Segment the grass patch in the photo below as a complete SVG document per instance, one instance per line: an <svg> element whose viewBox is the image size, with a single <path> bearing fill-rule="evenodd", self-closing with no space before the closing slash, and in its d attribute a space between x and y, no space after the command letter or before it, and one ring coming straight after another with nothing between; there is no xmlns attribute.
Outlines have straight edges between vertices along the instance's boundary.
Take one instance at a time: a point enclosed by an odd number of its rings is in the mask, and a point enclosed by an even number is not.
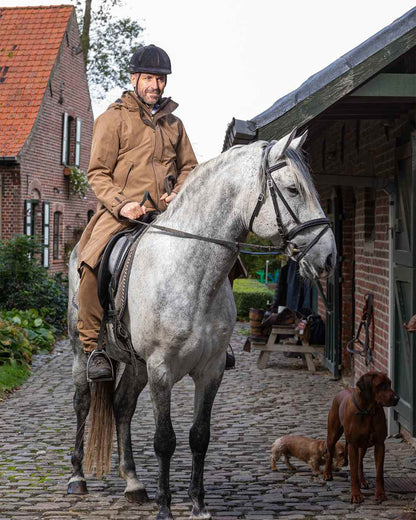
<svg viewBox="0 0 416 520"><path fill-rule="evenodd" d="M0 366L0 396L4 395L7 392L11 391L22 384L28 377L30 373L29 367L25 365L15 364L5 364Z"/></svg>
<svg viewBox="0 0 416 520"><path fill-rule="evenodd" d="M268 305L272 303L274 296L274 292L272 291L255 279L235 279L233 287L233 291L237 309L237 314L239 319L247 319L249 314L249 309L252 307L258 309L266 309Z"/></svg>

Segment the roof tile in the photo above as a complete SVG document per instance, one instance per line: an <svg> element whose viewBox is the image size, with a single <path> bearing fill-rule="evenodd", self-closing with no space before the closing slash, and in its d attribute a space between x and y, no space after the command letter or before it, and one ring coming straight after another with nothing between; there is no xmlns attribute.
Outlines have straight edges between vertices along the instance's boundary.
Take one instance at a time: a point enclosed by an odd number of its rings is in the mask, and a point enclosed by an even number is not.
<svg viewBox="0 0 416 520"><path fill-rule="evenodd" d="M49 79L54 64L70 17L74 9L71 5L49 6L0 8L0 156L17 156L30 133L37 116Z"/></svg>

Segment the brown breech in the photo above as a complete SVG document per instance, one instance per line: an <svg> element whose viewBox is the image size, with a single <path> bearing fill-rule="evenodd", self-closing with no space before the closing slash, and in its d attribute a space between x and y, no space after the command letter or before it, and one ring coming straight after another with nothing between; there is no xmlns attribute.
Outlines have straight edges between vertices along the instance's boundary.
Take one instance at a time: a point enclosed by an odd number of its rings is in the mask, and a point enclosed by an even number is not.
<svg viewBox="0 0 416 520"><path fill-rule="evenodd" d="M98 335L100 329L103 310L100 304L98 296L96 271L83 264L81 268L81 275L78 296L79 307L78 314L78 328L80 339L83 344L85 352L92 352L97 346Z"/></svg>

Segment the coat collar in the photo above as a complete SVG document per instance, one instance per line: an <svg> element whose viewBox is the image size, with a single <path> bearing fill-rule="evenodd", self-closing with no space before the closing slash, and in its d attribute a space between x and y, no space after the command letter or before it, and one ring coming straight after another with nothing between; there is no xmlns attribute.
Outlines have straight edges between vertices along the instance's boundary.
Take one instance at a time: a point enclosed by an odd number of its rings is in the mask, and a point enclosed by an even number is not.
<svg viewBox="0 0 416 520"><path fill-rule="evenodd" d="M170 98L162 98L160 101L159 107L156 113L152 115L150 110L136 95L133 91L125 91L122 96L118 103L123 105L130 111L134 112L139 110L143 116L144 115L151 120L156 121L162 117L167 115L173 112L179 105Z"/></svg>

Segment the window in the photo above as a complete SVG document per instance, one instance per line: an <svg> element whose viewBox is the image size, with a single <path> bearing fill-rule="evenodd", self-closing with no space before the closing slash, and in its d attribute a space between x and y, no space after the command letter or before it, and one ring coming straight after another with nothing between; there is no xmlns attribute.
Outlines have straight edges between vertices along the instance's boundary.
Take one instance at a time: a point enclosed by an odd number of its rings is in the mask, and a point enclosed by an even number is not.
<svg viewBox="0 0 416 520"><path fill-rule="evenodd" d="M64 112L63 117L62 142L62 154L61 161L63 165L80 167L81 141L82 120L79 118L75 118Z"/></svg>
<svg viewBox="0 0 416 520"><path fill-rule="evenodd" d="M25 208L24 229L24 233L29 236L35 236L35 218L36 212L35 214L36 206L39 201L35 199L25 200Z"/></svg>
<svg viewBox="0 0 416 520"><path fill-rule="evenodd" d="M69 152L70 124L70 117L67 113L63 113L63 120L62 143L62 164L66 165L69 164L69 156L70 150Z"/></svg>
<svg viewBox="0 0 416 520"><path fill-rule="evenodd" d="M53 229L53 259L56 260L60 258L60 239L61 219L62 213L60 212L55 212L54 214Z"/></svg>
<svg viewBox="0 0 416 520"><path fill-rule="evenodd" d="M80 162L81 142L81 132L82 122L80 118L76 118L75 139L75 166L78 167L80 166Z"/></svg>
<svg viewBox="0 0 416 520"><path fill-rule="evenodd" d="M49 267L49 245L50 235L49 231L50 225L50 203L46 201L43 204L43 231L42 235L43 249L43 266L47 268Z"/></svg>

